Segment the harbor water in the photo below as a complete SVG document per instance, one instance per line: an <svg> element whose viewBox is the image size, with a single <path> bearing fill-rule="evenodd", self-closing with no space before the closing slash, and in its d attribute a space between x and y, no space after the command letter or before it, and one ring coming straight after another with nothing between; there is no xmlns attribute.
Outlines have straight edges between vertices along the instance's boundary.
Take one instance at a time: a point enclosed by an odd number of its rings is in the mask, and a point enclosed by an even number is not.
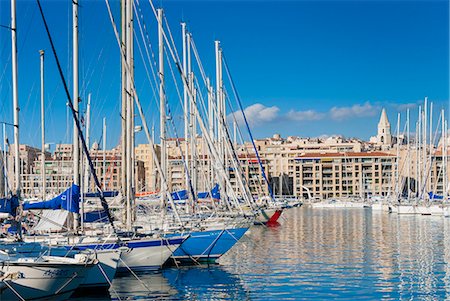
<svg viewBox="0 0 450 301"><path fill-rule="evenodd" d="M272 227L254 226L232 250L220 259L220 265L168 268L156 273L140 275L138 280L131 276L115 278L110 292L112 299L144 300L151 299L184 300L333 300L400 300L437 300L450 299L450 218L423 216L401 216L373 211L369 209L311 209L306 207L290 209L285 212L279 225ZM100 300L105 297L92 297Z"/></svg>

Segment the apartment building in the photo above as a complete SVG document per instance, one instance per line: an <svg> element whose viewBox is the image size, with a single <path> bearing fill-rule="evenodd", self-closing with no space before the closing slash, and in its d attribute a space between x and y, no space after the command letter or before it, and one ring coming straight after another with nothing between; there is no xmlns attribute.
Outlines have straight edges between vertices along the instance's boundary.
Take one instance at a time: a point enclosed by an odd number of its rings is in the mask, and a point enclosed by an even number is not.
<svg viewBox="0 0 450 301"><path fill-rule="evenodd" d="M22 197L32 197L53 196L58 194L63 191L73 183L73 171L72 148L72 144L57 144L53 153L54 154L46 153L45 168L45 193L42 187L42 169L40 157L41 151L32 147L20 145L20 152ZM98 144L94 144L90 152L90 156L95 169L96 174L103 190L121 190L121 156L119 148L108 150L102 150L98 149ZM81 165L81 185L84 191L93 191L97 190L85 157ZM145 173L144 162L136 160L135 165L135 187L136 191L142 190L145 183ZM14 174L13 153L10 153L8 160L8 180L11 187L14 187Z"/></svg>

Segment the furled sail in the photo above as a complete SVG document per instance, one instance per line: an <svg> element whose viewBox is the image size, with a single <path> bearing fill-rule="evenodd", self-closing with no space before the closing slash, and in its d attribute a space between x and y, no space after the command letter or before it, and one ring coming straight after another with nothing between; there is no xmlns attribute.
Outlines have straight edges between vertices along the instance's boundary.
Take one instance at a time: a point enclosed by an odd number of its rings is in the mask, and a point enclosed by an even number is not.
<svg viewBox="0 0 450 301"><path fill-rule="evenodd" d="M198 198L201 199L205 199L210 197L214 199L220 199L219 185L217 183L212 189L210 192L199 192L198 194Z"/></svg>
<svg viewBox="0 0 450 301"><path fill-rule="evenodd" d="M23 204L23 210L36 209L51 209L55 210L60 209L75 213L79 213L80 189L78 185L72 184L68 189L56 197L50 200L39 202L31 203L27 202Z"/></svg>

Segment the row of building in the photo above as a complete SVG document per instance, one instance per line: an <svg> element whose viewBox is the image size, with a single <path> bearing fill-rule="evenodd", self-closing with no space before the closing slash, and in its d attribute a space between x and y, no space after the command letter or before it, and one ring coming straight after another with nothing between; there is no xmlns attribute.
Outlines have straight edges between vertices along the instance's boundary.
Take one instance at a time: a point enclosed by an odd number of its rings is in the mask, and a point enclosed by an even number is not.
<svg viewBox="0 0 450 301"><path fill-rule="evenodd" d="M368 142L357 139L346 139L342 137L310 138L291 137L283 138L279 135L254 141L272 189L276 195L289 195L298 197L325 198L375 195L384 196L407 189L405 185L409 184L411 194L418 190L416 178L418 166L416 163L417 151L399 141L391 135L390 124L383 109L378 127L378 134ZM53 153L45 152L45 175L46 191L42 190L41 150L27 145L20 145L20 154L22 185L24 197L34 197L54 195L62 191L72 183L72 144L59 144ZM209 190L214 184L211 165L213 160L208 157L206 144L200 136L196 142L196 153L187 160L182 156L186 141L182 139L168 139L168 168L167 179L171 190L184 189L186 181L186 161L188 166L194 159L197 163L193 182L199 192ZM90 152L97 174L105 190L121 190L121 161L120 146L110 150L101 150L96 143ZM147 191L158 191L160 180L155 165L153 153L149 145L142 144L135 147L135 182L136 192ZM240 166L252 193L257 194L268 193L267 185L263 183L262 170L256 157L252 142L235 146ZM436 152L437 148L431 147L427 150L434 154L426 184L426 188L441 194L443 190L442 155ZM9 184L14 178L13 153L9 153L8 158L7 171ZM232 164L229 164L228 172L231 183L239 190L238 179ZM86 170L83 183L89 190L95 190L92 181L88 181L88 174ZM6 186L0 182L0 191ZM155 151L159 158L159 146Z"/></svg>

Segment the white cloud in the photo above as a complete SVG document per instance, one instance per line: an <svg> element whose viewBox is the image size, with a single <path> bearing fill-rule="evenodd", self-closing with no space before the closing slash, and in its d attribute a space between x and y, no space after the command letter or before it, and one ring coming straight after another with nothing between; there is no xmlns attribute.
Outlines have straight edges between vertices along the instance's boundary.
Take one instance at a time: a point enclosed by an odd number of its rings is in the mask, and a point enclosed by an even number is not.
<svg viewBox="0 0 450 301"><path fill-rule="evenodd" d="M406 111L408 109L414 109L418 107L418 103L405 103L403 104L394 104L394 107L399 111Z"/></svg>
<svg viewBox="0 0 450 301"><path fill-rule="evenodd" d="M267 123L275 120L278 118L280 109L276 106L268 107L260 103L255 104L251 105L244 109L244 112L246 116L247 120L251 125L255 126ZM243 124L244 120L241 111L237 111L231 114L235 115L236 120L239 124ZM233 118L230 115L229 118Z"/></svg>
<svg viewBox="0 0 450 301"><path fill-rule="evenodd" d="M340 121L350 118L357 118L373 116L378 115L380 107L371 105L370 102L367 102L363 104L356 104L350 107L334 107L330 109L329 113L331 118L335 120Z"/></svg>
<svg viewBox="0 0 450 301"><path fill-rule="evenodd" d="M311 121L320 120L324 118L326 114L312 110L300 111L290 110L287 114L287 118L294 121Z"/></svg>
<svg viewBox="0 0 450 301"><path fill-rule="evenodd" d="M378 115L381 108L377 105L372 105L369 101L362 104L356 104L346 107L340 107L336 106L324 112L313 110L309 110L299 111L292 109L288 112L280 115L280 108L276 106L268 107L260 103L256 103L245 108L244 111L248 121L251 126L257 126L266 125L269 123L282 119L295 122L306 121L316 121L323 120L328 118L335 121L341 121L354 118L370 117ZM241 111L237 111L227 116L230 121L231 121L234 115L238 124L243 125L244 121Z"/></svg>

